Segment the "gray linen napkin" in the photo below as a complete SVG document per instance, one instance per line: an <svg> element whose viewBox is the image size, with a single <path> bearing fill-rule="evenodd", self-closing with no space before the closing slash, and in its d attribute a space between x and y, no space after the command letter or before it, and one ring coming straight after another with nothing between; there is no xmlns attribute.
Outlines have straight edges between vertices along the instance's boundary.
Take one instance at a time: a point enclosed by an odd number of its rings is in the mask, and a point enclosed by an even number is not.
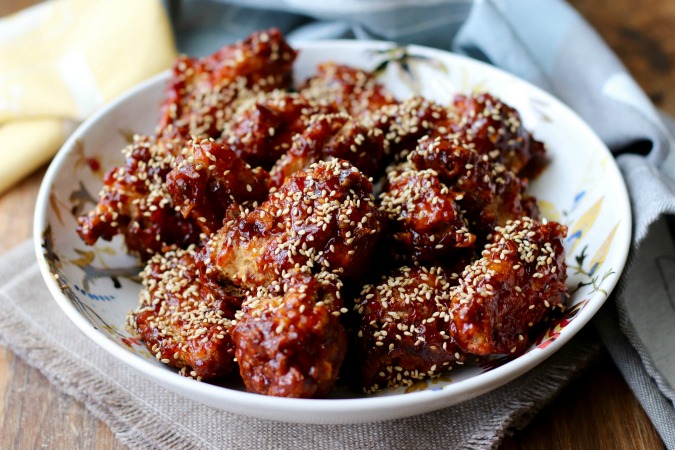
<svg viewBox="0 0 675 450"><path fill-rule="evenodd" d="M399 420L355 425L297 425L251 418L218 411L163 389L105 352L76 328L59 309L43 282L30 243L26 243L0 259L0 342L43 372L56 387L79 400L98 417L108 424L121 442L135 449L372 449L487 449L496 447L508 430L522 427L572 378L582 371L598 354L601 343L589 336L579 335L538 368L497 390L476 399L432 413Z"/></svg>
<svg viewBox="0 0 675 450"><path fill-rule="evenodd" d="M675 125L668 120L666 125L648 99L617 58L595 32L578 14L562 1L495 1L479 2L455 42L455 49L483 59L531 81L548 90L578 112L594 129L615 154L629 190L633 211L634 228L632 249L627 266L613 298L596 317L595 323L604 342L618 367L645 409L668 448L675 448L675 253L670 224L675 213Z"/></svg>
<svg viewBox="0 0 675 450"><path fill-rule="evenodd" d="M389 3L373 0L348 0L319 2L312 0L222 0L218 6L225 15L220 23L228 37L239 37L263 25L277 23L293 40L331 38L382 39L435 46L481 59L530 81L555 95L582 116L614 152L627 183L633 207L634 231L632 252L613 300L598 314L595 324L612 356L669 448L675 449L675 253L670 230L675 210L675 148L672 135L647 97L614 54L581 16L562 0L478 0L467 17L467 0L401 0ZM191 40L190 12L204 9L185 7L183 15L175 15L179 45L186 45L190 51L203 52L206 40ZM199 0L184 0L184 6L200 4ZM264 10L243 9L241 5L255 6Z"/></svg>

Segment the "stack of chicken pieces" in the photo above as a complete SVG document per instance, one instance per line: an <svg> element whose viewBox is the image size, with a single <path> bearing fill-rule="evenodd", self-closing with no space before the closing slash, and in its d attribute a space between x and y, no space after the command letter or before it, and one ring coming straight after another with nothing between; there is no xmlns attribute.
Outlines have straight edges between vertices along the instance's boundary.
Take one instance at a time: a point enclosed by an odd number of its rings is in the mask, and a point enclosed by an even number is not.
<svg viewBox="0 0 675 450"><path fill-rule="evenodd" d="M473 355L520 354L528 348L540 324L565 307L564 225L540 220L535 198L526 193L527 180L545 165L545 149L523 126L518 112L489 94L457 95L449 107L416 96L399 102L367 71L328 62L317 67L317 74L292 91L292 67L296 54L277 30L267 30L201 59L182 57L175 62L154 136L137 136L124 151L125 163L107 172L96 208L79 219L78 233L88 245L122 234L128 251L145 263L139 307L129 314L129 325L159 360L196 379L214 380L238 371L248 391L269 395L306 398L327 396L340 374L358 382L366 394L439 375Z"/></svg>

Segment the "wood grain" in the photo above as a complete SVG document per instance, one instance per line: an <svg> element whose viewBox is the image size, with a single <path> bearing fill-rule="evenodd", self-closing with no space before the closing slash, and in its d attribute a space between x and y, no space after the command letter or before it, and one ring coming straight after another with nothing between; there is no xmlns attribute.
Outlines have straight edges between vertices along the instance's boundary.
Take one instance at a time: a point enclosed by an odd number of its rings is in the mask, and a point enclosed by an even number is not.
<svg viewBox="0 0 675 450"><path fill-rule="evenodd" d="M541 411L525 429L506 439L501 447L502 450L569 449L599 449L604 448L617 450L650 449L656 450L665 448L643 409L625 382L607 353L603 352L602 357L579 379L574 381L560 393L557 399Z"/></svg>
<svg viewBox="0 0 675 450"><path fill-rule="evenodd" d="M663 449L663 444L637 401L608 356L604 355L593 368L561 392L558 398L539 413L528 427L505 440L500 448L507 450L611 448L616 449ZM21 448L90 448L123 449L108 427L72 398L58 392L40 372L16 357L8 350L0 347L0 449ZM592 23L624 62L654 102L670 114L675 115L675 34L672 30L675 24L675 2L668 0L643 0L639 5L629 0L571 0L572 4ZM39 183L44 173L44 167L0 197L0 255L6 252L30 236L32 228L32 216ZM0 17L37 2L37 0L1 0Z"/></svg>
<svg viewBox="0 0 675 450"><path fill-rule="evenodd" d="M33 220L33 215L36 199L41 181L44 175L46 168L43 167L33 173L17 185L3 195L0 195L0 236L6 237L0 240L0 254L4 253L22 243L31 236Z"/></svg>
<svg viewBox="0 0 675 450"><path fill-rule="evenodd" d="M595 28L624 63L638 82L658 107L675 117L675 2L671 0L642 0L638 2L626 0L571 0L570 2Z"/></svg>

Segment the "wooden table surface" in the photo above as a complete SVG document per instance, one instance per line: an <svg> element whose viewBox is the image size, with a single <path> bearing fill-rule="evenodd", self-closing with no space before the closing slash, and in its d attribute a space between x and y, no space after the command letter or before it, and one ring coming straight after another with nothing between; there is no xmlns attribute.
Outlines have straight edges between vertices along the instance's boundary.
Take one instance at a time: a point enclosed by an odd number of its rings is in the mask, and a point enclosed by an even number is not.
<svg viewBox="0 0 675 450"><path fill-rule="evenodd" d="M556 400L537 414L530 425L505 440L501 449L591 449L600 448L623 449L662 449L663 444L643 410L605 352L598 362L578 379L565 388ZM75 400L57 391L39 371L29 366L8 350L0 346L0 449L48 448L53 449L98 448L124 449L108 428ZM675 117L675 0L642 0L638 5L632 0L571 0L572 4L591 22L624 62L653 101ZM45 170L44 166L0 197L0 255L31 236L32 216L39 185ZM36 0L1 0L0 17L37 2Z"/></svg>

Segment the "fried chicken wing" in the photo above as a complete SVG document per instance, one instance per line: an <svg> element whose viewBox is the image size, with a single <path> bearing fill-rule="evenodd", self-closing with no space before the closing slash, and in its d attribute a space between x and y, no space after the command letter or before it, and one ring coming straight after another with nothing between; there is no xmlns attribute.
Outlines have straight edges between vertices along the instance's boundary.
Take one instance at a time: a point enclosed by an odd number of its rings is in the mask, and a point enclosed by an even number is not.
<svg viewBox="0 0 675 450"><path fill-rule="evenodd" d="M451 310L453 318L453 337L464 351L480 355L505 353L518 354L524 351L530 343L532 327L540 322L555 309L563 310L566 302L566 266L562 242L567 232L566 227L554 222L540 223L528 218L508 222L504 227L497 227L492 241L486 245L481 258L466 268L459 278L459 285L451 290Z"/></svg>
<svg viewBox="0 0 675 450"><path fill-rule="evenodd" d="M429 268L417 266L400 268L382 278L379 284L365 285L355 306L361 320L356 337L357 350L361 364L362 382L366 394L389 387L409 386L418 380L436 376L450 369L452 364L464 362L465 357L451 336L450 329L452 318L449 308L451 284L444 270L438 267Z"/></svg>
<svg viewBox="0 0 675 450"><path fill-rule="evenodd" d="M199 241L200 227L190 218L183 218L175 208L171 198L166 189L165 180L166 176L171 169L178 146L173 143L142 136L134 136L133 142L123 151L125 158L125 166L112 168L104 177L104 186L99 195L99 200L94 210L78 218L78 234L89 245L94 245L98 239L110 240L117 234L123 234L128 251L146 259L154 253L164 251L176 245L183 248Z"/></svg>
<svg viewBox="0 0 675 450"><path fill-rule="evenodd" d="M538 210L535 199L525 193L527 183L516 176L502 164L493 162L485 155L481 155L457 139L428 138L419 140L419 146L407 157L411 164L419 170L430 169L438 173L438 177L453 191L458 194L455 198L462 210L466 211L465 216L469 221L469 230L482 238L491 233L495 226L505 224L508 220L526 217L538 218Z"/></svg>
<svg viewBox="0 0 675 450"><path fill-rule="evenodd" d="M359 124L347 114L320 114L312 117L303 133L296 135L289 151L279 159L271 171L272 183L276 186L281 186L286 178L298 171L316 162L332 158L337 158L347 160L367 176L379 178L384 168L384 136L375 129L367 129Z"/></svg>
<svg viewBox="0 0 675 450"><path fill-rule="evenodd" d="M166 178L166 189L184 217L190 217L207 236L222 228L228 210L236 210L238 206L248 207L267 198L268 173L259 168L253 169L240 158L227 145L218 143L210 139L198 140L187 143Z"/></svg>
<svg viewBox="0 0 675 450"><path fill-rule="evenodd" d="M377 80L373 73L348 66L329 62L318 65L318 75L309 79L300 92L304 97L317 104L357 117L367 112L376 110L385 105L397 104L397 102Z"/></svg>
<svg viewBox="0 0 675 450"><path fill-rule="evenodd" d="M488 155L491 160L503 164L507 169L520 176L535 174L545 163L545 149L542 143L538 141L523 127L520 115L516 110L490 94L484 93L470 95L457 95L454 99L453 104L459 120L453 129L474 146L472 148L482 155Z"/></svg>
<svg viewBox="0 0 675 450"><path fill-rule="evenodd" d="M224 47L213 54L202 59L196 59L185 56L179 57L173 67L172 77L168 85L161 111L161 118L158 125L158 133L177 135L187 138L193 136L219 138L223 130L225 122L230 119L236 107L236 100L253 95L258 92L266 92L279 88L289 88L292 76L292 66L296 53L285 41L278 29L272 29L254 33L246 40Z"/></svg>
<svg viewBox="0 0 675 450"><path fill-rule="evenodd" d="M180 369L182 374L200 379L214 379L229 374L236 365L234 359L235 348L229 331L236 312L244 299L239 289L232 286L220 286L207 282L202 282L195 258L195 247L191 246L186 250L178 250L152 256L142 274L143 286L140 296L140 306L129 315L129 328L136 332L159 361Z"/></svg>
<svg viewBox="0 0 675 450"><path fill-rule="evenodd" d="M334 385L347 349L347 337L346 332L338 317L342 308L337 278L324 272L324 278L293 271L280 282L275 282L269 287L261 287L244 302L243 309L232 331L240 373L249 392L276 396L302 398L320 397L326 395Z"/></svg>
<svg viewBox="0 0 675 450"><path fill-rule="evenodd" d="M430 169L418 170L406 164L388 172L388 182L384 191L380 196L380 209L386 216L388 220L387 236L401 244L404 253L415 261L438 262L458 248L472 248L477 237L470 233L456 200L461 194L452 191L440 181L436 172Z"/></svg>
<svg viewBox="0 0 675 450"><path fill-rule="evenodd" d="M206 245L205 261L221 276L243 286L254 289L278 279L285 273L297 270L309 273L316 273L322 270L334 271L344 280L358 280L365 273L381 230L379 213L372 200L372 184L360 171L346 161L334 159L317 163L293 175L259 207L228 222Z"/></svg>

